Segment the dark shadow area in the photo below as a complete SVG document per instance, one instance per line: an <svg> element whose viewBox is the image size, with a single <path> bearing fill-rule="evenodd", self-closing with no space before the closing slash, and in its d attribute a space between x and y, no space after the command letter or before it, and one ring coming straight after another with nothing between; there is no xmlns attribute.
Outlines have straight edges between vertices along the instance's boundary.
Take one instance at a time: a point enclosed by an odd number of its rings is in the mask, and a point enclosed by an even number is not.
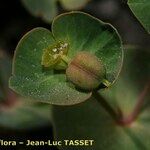
<svg viewBox="0 0 150 150"><path fill-rule="evenodd" d="M4 149L18 150L23 149L23 150L32 149L30 150L34 149L39 150L43 149L43 146L27 146L25 145L29 142L26 140L35 141L45 141L52 140L50 141L54 140L53 138L52 127L50 126L45 126L41 128L37 128L23 131L22 129L22 131L18 130L13 130L9 129L1 128L0 137L1 140L6 141L4 140L9 141L16 141L17 143L17 146L3 146ZM44 148L44 150L53 149L51 150L56 150L58 149L54 146L49 146L45 145ZM25 142L22 144L18 144L20 142ZM2 149L2 146L1 147Z"/></svg>

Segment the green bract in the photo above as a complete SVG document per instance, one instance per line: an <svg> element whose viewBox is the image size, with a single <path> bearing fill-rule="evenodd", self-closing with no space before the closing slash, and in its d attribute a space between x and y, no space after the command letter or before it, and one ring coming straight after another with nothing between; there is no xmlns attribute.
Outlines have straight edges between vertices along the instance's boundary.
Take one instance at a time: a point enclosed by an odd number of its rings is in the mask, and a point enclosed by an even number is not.
<svg viewBox="0 0 150 150"><path fill-rule="evenodd" d="M62 5L64 9L69 10L76 10L80 9L86 5L90 0L22 0L22 2L29 12L35 16L41 17L44 21L49 22L51 22L55 16L56 16L58 11L57 8L57 4L59 1Z"/></svg>
<svg viewBox="0 0 150 150"><path fill-rule="evenodd" d="M149 33L150 31L150 10L149 12L150 8L150 1L148 0L128 0L128 4L131 9L135 15L147 30Z"/></svg>
<svg viewBox="0 0 150 150"><path fill-rule="evenodd" d="M120 39L114 28L87 14L80 12L72 12L70 13L66 13L57 17L53 22L52 27L52 34L49 30L42 28L38 28L34 29L26 34L21 40L16 48L13 66L13 75L10 79L10 86L13 90L22 95L28 97L32 99L37 99L42 102L60 105L70 105L79 103L84 101L91 96L91 92L85 92L78 89L72 84L66 80L65 70L59 71L60 68L67 67L60 60L55 62L55 67L50 67L53 61L51 61L51 56L52 51L57 44L61 41L65 45L69 45L66 55L71 59L75 57L77 53L81 51L85 51L95 55L101 60L106 69L106 79L112 84L116 79L120 71L122 65L122 61L123 57ZM48 67L42 67L44 63L48 63ZM50 57L47 58L48 54L50 54ZM42 60L41 58L46 57ZM47 51L44 50L47 49Z"/></svg>

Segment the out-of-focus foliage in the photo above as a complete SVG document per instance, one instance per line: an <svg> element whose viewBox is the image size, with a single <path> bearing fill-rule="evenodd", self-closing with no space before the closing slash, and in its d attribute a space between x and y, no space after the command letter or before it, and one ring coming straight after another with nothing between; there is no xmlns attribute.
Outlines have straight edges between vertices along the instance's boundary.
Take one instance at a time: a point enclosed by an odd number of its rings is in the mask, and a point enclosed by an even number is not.
<svg viewBox="0 0 150 150"><path fill-rule="evenodd" d="M131 9L135 15L146 29L147 29L148 32L150 32L150 0L128 0L128 4Z"/></svg>
<svg viewBox="0 0 150 150"><path fill-rule="evenodd" d="M40 126L44 126L51 123L51 110L50 106L45 104L36 103L30 102L32 101L18 96L8 88L8 80L11 74L11 61L9 57L1 50L0 53L0 126L5 128L18 129L24 129L35 128Z"/></svg>
<svg viewBox="0 0 150 150"><path fill-rule="evenodd" d="M80 9L85 6L87 2L92 1L90 0L60 0L60 2L62 5L64 9L69 10L76 10Z"/></svg>
<svg viewBox="0 0 150 150"><path fill-rule="evenodd" d="M8 87L8 80L10 76L11 72L11 62L9 57L5 54L4 54L2 50L0 48L0 101L1 101L6 98Z"/></svg>
<svg viewBox="0 0 150 150"><path fill-rule="evenodd" d="M119 78L117 82L111 88L104 90L101 98L99 96L99 103L95 98L91 99L80 105L75 106L65 107L53 106L53 114L55 138L56 140L73 139L71 140L80 139L90 139L94 140L93 146L89 146L84 149L89 150L93 149L96 150L118 150L119 147L123 150L149 150L150 146L149 137L150 139L150 132L149 128L150 120L150 107L149 102L150 96L149 92L150 88L150 51L139 50L135 49L136 50L125 50L125 59L123 69ZM100 104L101 99L104 99L117 110L122 110L122 115L127 117L129 115L133 112L136 105L140 102L142 107L140 111L136 120L133 120L132 124L127 124L124 126L116 123L109 115ZM75 146L67 147L63 146L65 147L59 149L76 150L82 150L84 147Z"/></svg>
<svg viewBox="0 0 150 150"><path fill-rule="evenodd" d="M90 0L21 0L26 9L33 15L39 17L41 17L44 21L49 22L51 22L53 19L58 13L57 3L59 2L61 3L63 8L67 10L78 10L85 6Z"/></svg>

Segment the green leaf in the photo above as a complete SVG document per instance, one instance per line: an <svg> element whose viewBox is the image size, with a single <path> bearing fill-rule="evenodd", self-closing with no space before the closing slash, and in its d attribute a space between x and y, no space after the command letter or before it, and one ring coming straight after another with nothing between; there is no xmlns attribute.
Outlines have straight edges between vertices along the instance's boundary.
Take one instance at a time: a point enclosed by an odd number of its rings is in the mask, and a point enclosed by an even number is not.
<svg viewBox="0 0 150 150"><path fill-rule="evenodd" d="M139 20L148 32L150 32L150 10L149 12L150 6L150 1L148 0L128 0L128 4L130 8L133 12L135 15Z"/></svg>
<svg viewBox="0 0 150 150"><path fill-rule="evenodd" d="M41 17L44 21L49 22L51 22L54 17L56 16L57 12L56 0L22 0L22 2L28 11L32 14L37 17Z"/></svg>
<svg viewBox="0 0 150 150"><path fill-rule="evenodd" d="M16 104L15 102L14 106L10 107L6 105L0 105L1 110L0 117L0 126L5 128L21 130L41 127L52 124L51 123L51 108L49 105L37 103L30 102L29 100L21 98L17 98L19 99L16 99Z"/></svg>
<svg viewBox="0 0 150 150"><path fill-rule="evenodd" d="M86 5L90 0L60 0L61 3L64 8L68 10L75 10L80 9Z"/></svg>
<svg viewBox="0 0 150 150"><path fill-rule="evenodd" d="M119 107L123 114L123 115L128 116L133 110L133 109L139 100L143 98L141 105L142 107L138 116L134 122L125 126L118 125L109 115L103 108L97 100L92 98L87 101L86 102L76 106L67 107L63 107L53 106L53 114L54 126L55 140L64 140L69 139L74 140L91 139L95 141L92 147L88 146L84 147L78 146L71 147L71 146L64 147L59 147L60 149L75 150L80 150L84 149L91 150L91 149L98 150L104 149L109 150L117 150L119 147L123 150L149 150L150 144L149 140L150 138L150 132L149 128L150 122L150 105L149 101L150 97L149 92L150 86L150 55L149 51L133 50L125 50L125 62L120 76L117 82L110 89L103 91L103 97L108 98L106 99L112 106L116 106L115 108L117 111ZM149 88L144 88L148 86ZM101 99L98 100L101 101Z"/></svg>
<svg viewBox="0 0 150 150"><path fill-rule="evenodd" d="M111 26L100 21L84 13L78 12L72 13L67 13L56 18L53 23L52 29L52 33L46 29L42 28L37 28L31 31L24 36L19 43L16 49L14 60L13 69L13 75L10 80L10 87L18 93L24 96L43 102L60 105L70 105L79 103L84 101L91 96L91 92L85 92L77 90L74 86L70 85L66 80L65 72L61 72L55 71L51 69L45 69L41 64L43 50L61 41L67 43L69 46L68 53L67 55L72 58L80 51L88 51L95 54L99 58L102 60L106 68L106 75L108 80L112 83L115 81L120 71L122 64L122 52L121 43L118 35L115 30Z"/></svg>

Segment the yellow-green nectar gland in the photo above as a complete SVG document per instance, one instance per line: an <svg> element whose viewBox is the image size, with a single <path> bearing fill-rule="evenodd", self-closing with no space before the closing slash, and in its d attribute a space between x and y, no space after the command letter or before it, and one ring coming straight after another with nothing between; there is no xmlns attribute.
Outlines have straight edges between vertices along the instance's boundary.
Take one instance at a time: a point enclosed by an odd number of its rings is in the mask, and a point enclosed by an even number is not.
<svg viewBox="0 0 150 150"><path fill-rule="evenodd" d="M43 65L45 67L51 67L55 65L56 64L61 61L61 58L67 54L69 46L69 44L65 42L59 42L53 45L50 45L48 48L44 49L44 51L42 57L41 65Z"/></svg>

